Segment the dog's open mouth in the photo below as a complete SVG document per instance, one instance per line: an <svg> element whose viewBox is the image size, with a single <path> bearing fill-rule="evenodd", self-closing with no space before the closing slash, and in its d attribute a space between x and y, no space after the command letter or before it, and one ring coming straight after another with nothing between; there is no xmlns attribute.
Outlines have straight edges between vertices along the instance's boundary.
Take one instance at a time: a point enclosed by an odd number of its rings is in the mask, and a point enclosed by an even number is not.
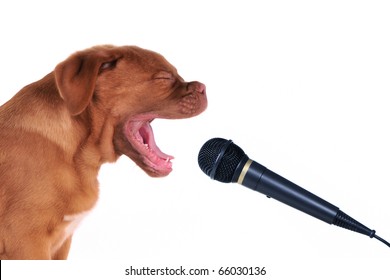
<svg viewBox="0 0 390 280"><path fill-rule="evenodd" d="M136 151L140 159L143 163L141 167L145 167L152 172L152 175L159 176L165 176L169 174L172 170L172 164L171 160L175 157L163 153L157 145L155 141L154 134L150 123L154 120L152 119L147 120L134 120L128 121L125 127L125 134L127 139L131 145Z"/></svg>

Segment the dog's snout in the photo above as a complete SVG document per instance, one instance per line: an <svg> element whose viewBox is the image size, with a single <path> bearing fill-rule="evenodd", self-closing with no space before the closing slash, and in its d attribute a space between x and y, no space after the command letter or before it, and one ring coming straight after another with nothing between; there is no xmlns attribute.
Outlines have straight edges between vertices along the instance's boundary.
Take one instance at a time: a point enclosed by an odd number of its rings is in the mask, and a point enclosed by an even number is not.
<svg viewBox="0 0 390 280"><path fill-rule="evenodd" d="M203 84L199 82L191 82L187 84L187 92L197 92L201 94L205 94L206 92L206 86Z"/></svg>

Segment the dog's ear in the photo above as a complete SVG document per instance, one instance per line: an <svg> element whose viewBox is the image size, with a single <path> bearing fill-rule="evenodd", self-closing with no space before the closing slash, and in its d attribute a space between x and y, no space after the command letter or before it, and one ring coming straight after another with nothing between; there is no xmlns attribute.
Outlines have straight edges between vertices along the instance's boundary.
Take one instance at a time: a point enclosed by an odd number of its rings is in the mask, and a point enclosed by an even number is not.
<svg viewBox="0 0 390 280"><path fill-rule="evenodd" d="M91 101L95 88L95 84L100 71L101 67L106 67L107 63L114 61L120 58L121 54L118 48L110 47L102 48L94 48L72 54L69 58L57 65L54 71L57 88L68 109L72 115L77 115L83 112Z"/></svg>

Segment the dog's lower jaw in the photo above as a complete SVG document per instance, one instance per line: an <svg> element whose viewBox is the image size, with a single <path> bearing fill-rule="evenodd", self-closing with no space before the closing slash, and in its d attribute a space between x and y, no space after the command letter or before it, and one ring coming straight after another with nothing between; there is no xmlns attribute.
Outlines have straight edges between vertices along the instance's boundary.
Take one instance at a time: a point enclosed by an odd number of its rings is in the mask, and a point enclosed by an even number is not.
<svg viewBox="0 0 390 280"><path fill-rule="evenodd" d="M155 142L152 130L148 121L128 121L124 124L119 126L115 129L114 144L117 155L125 155L135 162L142 170L152 177L163 177L169 175L172 170L172 165L171 160L173 156L168 155L160 151Z"/></svg>
<svg viewBox="0 0 390 280"><path fill-rule="evenodd" d="M154 177L158 177L167 176L172 170L172 165L171 161L173 157L162 152L155 142L153 130L150 123L153 119L144 116L137 119L132 120L128 121L124 127L124 132L125 136L129 143L135 151L139 154L142 164L143 169L148 172L148 174Z"/></svg>

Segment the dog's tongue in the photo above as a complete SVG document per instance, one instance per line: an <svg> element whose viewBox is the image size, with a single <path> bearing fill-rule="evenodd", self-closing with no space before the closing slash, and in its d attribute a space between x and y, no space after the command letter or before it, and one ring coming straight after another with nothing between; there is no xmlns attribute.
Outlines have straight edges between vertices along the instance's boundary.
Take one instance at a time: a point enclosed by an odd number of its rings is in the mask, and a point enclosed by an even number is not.
<svg viewBox="0 0 390 280"><path fill-rule="evenodd" d="M143 139L144 144L147 144L149 149L153 151L159 157L163 159L168 161L174 158L173 156L163 153L157 145L155 140L154 138L154 134L151 126L149 122L145 122L139 130L140 135Z"/></svg>

